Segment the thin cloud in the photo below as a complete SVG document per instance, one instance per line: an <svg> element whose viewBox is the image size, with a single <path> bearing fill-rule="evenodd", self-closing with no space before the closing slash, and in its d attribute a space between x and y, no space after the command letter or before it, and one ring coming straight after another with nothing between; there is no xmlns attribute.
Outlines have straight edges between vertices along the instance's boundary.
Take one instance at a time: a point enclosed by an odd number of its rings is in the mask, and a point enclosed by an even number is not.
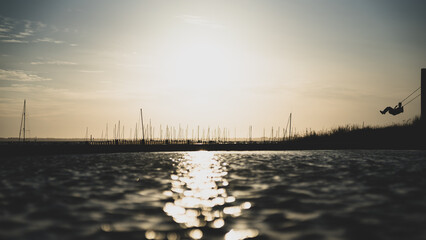
<svg viewBox="0 0 426 240"><path fill-rule="evenodd" d="M34 33L34 31L30 29L24 29L26 30L17 34L13 35L16 38L26 38L33 35Z"/></svg>
<svg viewBox="0 0 426 240"><path fill-rule="evenodd" d="M42 61L32 62L29 64L34 65L77 65L77 63L65 61L61 61L57 60L58 61Z"/></svg>
<svg viewBox="0 0 426 240"><path fill-rule="evenodd" d="M123 64L119 63L121 64L116 64L117 66L127 68L153 68L153 65L151 64Z"/></svg>
<svg viewBox="0 0 426 240"><path fill-rule="evenodd" d="M34 35L36 31L43 29L46 25L42 23L33 21L13 19L8 17L0 16L0 28L1 38L7 38L3 42L17 42L16 39L21 39L20 43L27 43L30 41L26 41L27 38Z"/></svg>
<svg viewBox="0 0 426 240"><path fill-rule="evenodd" d="M4 27L5 26L0 26L0 32L8 32L12 29L8 28Z"/></svg>
<svg viewBox="0 0 426 240"><path fill-rule="evenodd" d="M0 17L0 32L11 32L9 31L13 30L15 24L16 26L17 22L17 21L7 17L1 16Z"/></svg>
<svg viewBox="0 0 426 240"><path fill-rule="evenodd" d="M6 70L0 69L0 80L8 81L25 82L33 82L48 81L52 79L42 77L34 74L27 73L23 71L15 70Z"/></svg>
<svg viewBox="0 0 426 240"><path fill-rule="evenodd" d="M84 73L102 73L105 71L99 70L80 70L77 72Z"/></svg>
<svg viewBox="0 0 426 240"><path fill-rule="evenodd" d="M370 99L378 95L373 91L360 88L356 87L334 86L328 86L314 85L316 86L311 85L310 87L305 87L302 91L301 89L301 94L305 96L309 96L314 98L334 101L338 100L343 101L359 101L363 99Z"/></svg>
<svg viewBox="0 0 426 240"><path fill-rule="evenodd" d="M5 93L10 93L14 94L13 97L17 94L23 93L27 96L29 96L33 99L37 98L39 100L43 99L49 102L60 102L66 100L89 100L110 99L114 98L119 99L125 97L129 97L129 92L124 92L108 90L95 90L89 94L77 90L73 90L64 88L56 88L48 86L39 85L24 83L15 83L8 86L0 86L0 96L5 96ZM139 90L137 93L140 94ZM1 97L0 100L1 103Z"/></svg>
<svg viewBox="0 0 426 240"><path fill-rule="evenodd" d="M6 43L27 43L29 42L25 40L11 39L2 39L1 42Z"/></svg>
<svg viewBox="0 0 426 240"><path fill-rule="evenodd" d="M216 29L223 28L224 26L213 21L212 21L200 16L186 15L181 15L177 17L183 20L183 21L187 23L196 25L201 26L208 27Z"/></svg>
<svg viewBox="0 0 426 240"><path fill-rule="evenodd" d="M34 40L34 42L44 42L51 43L60 44L65 43L64 41L52 39L53 38L41 38Z"/></svg>
<svg viewBox="0 0 426 240"><path fill-rule="evenodd" d="M48 33L52 26L50 28L45 24L41 22L35 21L15 19L6 17L0 15L0 42L7 43L43 43L64 44L68 43L65 41L59 40L48 37L43 37L42 34L44 33ZM78 46L75 44L68 44L72 47Z"/></svg>

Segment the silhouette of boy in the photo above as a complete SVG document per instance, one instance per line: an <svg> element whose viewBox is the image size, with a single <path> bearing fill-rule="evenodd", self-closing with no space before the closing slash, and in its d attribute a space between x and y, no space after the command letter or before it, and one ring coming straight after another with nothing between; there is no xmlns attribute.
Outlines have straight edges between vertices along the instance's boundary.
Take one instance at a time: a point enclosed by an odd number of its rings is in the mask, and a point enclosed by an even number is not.
<svg viewBox="0 0 426 240"><path fill-rule="evenodd" d="M384 113L389 112L389 114L396 115L402 113L404 111L403 108L402 104L403 103L399 102L398 105L397 105L393 108L389 106L387 107L382 111L379 111L383 114L386 114Z"/></svg>

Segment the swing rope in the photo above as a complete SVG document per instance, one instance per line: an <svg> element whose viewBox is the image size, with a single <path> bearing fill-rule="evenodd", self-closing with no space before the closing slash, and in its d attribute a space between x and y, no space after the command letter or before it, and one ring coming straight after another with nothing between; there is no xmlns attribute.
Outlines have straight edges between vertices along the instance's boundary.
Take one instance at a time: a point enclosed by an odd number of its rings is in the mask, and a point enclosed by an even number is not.
<svg viewBox="0 0 426 240"><path fill-rule="evenodd" d="M403 107L407 105L413 101L415 99L421 95L421 93L419 94L415 97L413 98L409 101L403 105ZM405 100L405 99L404 98L404 100Z"/></svg>
<svg viewBox="0 0 426 240"><path fill-rule="evenodd" d="M420 87L418 88L409 95L403 100L402 99L401 103L405 101L406 100L417 91L422 88ZM416 96L415 98L410 101L408 102L410 102L419 96ZM408 104L407 102L404 106L407 104Z"/></svg>

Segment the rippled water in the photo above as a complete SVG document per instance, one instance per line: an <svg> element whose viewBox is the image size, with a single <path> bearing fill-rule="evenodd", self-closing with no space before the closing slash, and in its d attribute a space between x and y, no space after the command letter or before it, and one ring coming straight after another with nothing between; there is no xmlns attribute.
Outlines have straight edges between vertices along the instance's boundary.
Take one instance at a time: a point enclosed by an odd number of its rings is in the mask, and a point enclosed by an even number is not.
<svg viewBox="0 0 426 240"><path fill-rule="evenodd" d="M426 151L361 151L299 151L277 152L197 152L165 153L131 153L8 158L1 160L0 175L0 239L210 239L400 239L426 239Z"/></svg>

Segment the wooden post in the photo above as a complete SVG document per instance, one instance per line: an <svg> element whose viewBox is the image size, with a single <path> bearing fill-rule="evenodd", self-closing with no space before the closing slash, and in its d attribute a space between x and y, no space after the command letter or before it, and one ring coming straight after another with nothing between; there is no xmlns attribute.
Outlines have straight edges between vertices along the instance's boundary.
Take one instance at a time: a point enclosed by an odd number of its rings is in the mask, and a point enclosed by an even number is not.
<svg viewBox="0 0 426 240"><path fill-rule="evenodd" d="M426 123L426 86L426 68L422 68L424 69L421 69L421 120L425 125Z"/></svg>

